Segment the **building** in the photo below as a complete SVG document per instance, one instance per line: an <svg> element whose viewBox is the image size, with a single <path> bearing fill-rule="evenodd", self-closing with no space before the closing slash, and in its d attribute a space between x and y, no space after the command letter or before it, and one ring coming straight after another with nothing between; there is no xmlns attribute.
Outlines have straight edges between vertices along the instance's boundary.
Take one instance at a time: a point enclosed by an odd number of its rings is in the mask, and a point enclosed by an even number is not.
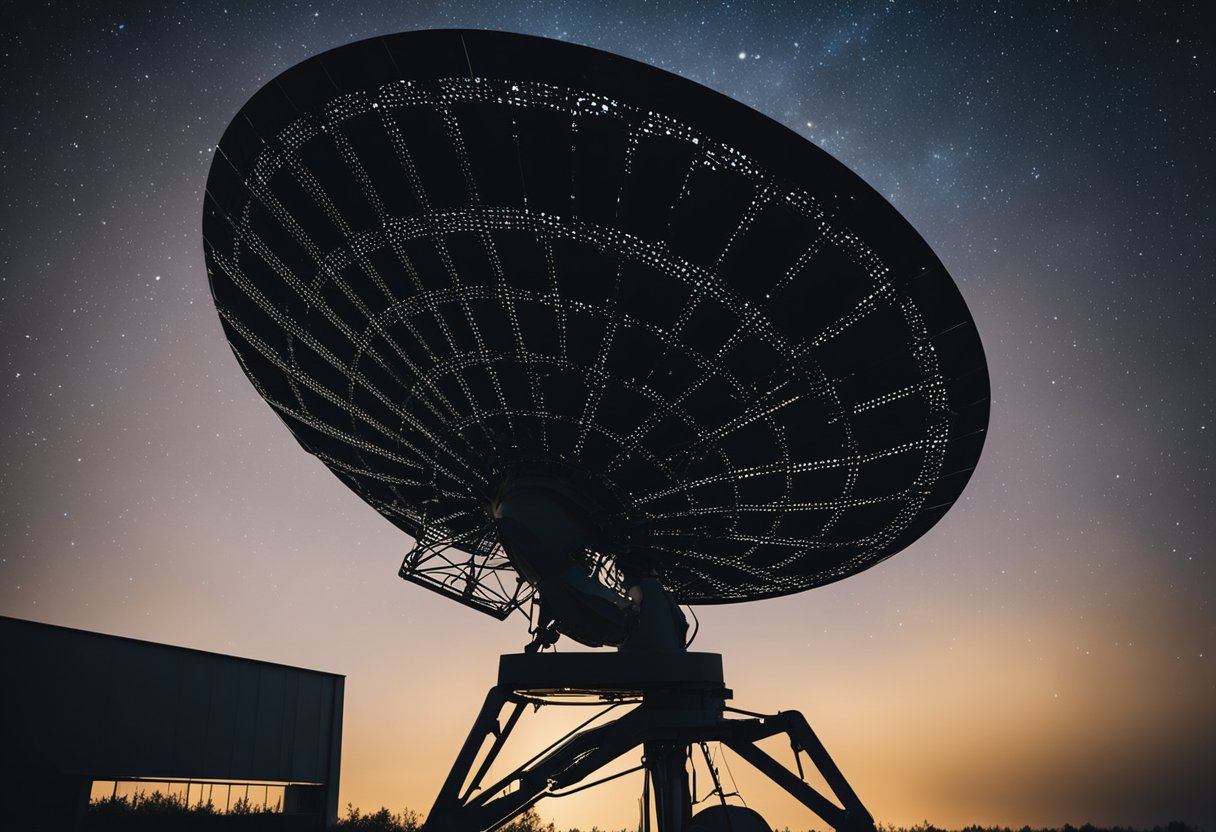
<svg viewBox="0 0 1216 832"><path fill-rule="evenodd" d="M222 784L255 782L283 786L283 810L300 815L300 827L320 829L336 823L340 763L344 676L0 616L0 653L3 671L0 683L0 796L5 828L57 831L80 828L94 781L148 780Z"/></svg>

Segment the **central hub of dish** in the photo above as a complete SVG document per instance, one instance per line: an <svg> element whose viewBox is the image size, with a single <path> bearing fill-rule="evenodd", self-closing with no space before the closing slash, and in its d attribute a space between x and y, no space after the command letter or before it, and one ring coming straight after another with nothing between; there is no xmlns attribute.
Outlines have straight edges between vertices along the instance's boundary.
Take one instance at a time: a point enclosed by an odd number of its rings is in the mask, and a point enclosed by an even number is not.
<svg viewBox="0 0 1216 832"><path fill-rule="evenodd" d="M544 472L522 472L507 477L491 506L499 540L512 564L523 577L535 587L540 600L541 625L589 646L615 646L628 651L683 651L687 623L643 551L631 547L627 531L612 527L611 516L586 490L567 478Z"/></svg>

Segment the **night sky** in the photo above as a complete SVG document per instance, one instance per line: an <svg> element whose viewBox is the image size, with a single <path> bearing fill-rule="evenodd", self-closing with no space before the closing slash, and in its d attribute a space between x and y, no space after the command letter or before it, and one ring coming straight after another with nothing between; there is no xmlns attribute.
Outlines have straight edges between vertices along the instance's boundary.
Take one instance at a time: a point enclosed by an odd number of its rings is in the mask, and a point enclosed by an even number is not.
<svg viewBox="0 0 1216 832"><path fill-rule="evenodd" d="M1211 15L1198 4L929 4L882 2L830 4L484 3L150 4L25 4L5 10L1 69L0 362L3 452L0 474L0 614L347 674L342 803L427 809L504 653L528 640L521 619L500 624L395 578L408 541L301 449L237 367L210 299L201 241L202 192L217 141L236 111L270 78L314 53L378 34L429 27L493 28L559 38L641 59L712 87L774 117L843 161L890 200L927 239L962 289L986 347L993 390L990 437L971 484L943 522L902 554L850 580L777 601L702 609L696 649L722 652L736 705L752 710L802 709L878 821L896 824L1159 824L1175 818L1216 828L1212 748L1216 746L1216 489L1214 164L1216 96ZM638 781L539 807L561 826L635 824ZM742 794L776 826L816 826L816 819L733 764Z"/></svg>

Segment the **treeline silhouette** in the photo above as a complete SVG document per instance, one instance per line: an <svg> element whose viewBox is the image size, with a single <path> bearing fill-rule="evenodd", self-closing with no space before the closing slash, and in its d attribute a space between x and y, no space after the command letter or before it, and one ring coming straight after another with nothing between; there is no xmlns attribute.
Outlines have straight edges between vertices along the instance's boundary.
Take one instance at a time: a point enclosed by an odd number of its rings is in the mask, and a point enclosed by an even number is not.
<svg viewBox="0 0 1216 832"><path fill-rule="evenodd" d="M314 817L282 814L277 806L262 806L242 797L235 801L226 812L209 801L188 804L183 796L155 791L150 795L140 791L128 796L111 796L91 801L87 807L85 827L88 832L158 832L181 829L185 832L210 832L215 829L236 832L309 832L317 825Z"/></svg>
<svg viewBox="0 0 1216 832"><path fill-rule="evenodd" d="M208 800L189 804L182 795L154 792L150 795L141 791L128 796L110 796L91 801L87 808L85 828L89 832L197 832L303 832L316 830L316 816L283 814L278 805L266 806L254 803L243 797L234 802L226 812ZM337 829L343 832L419 832L425 817L411 808L395 813L386 808L366 814L348 803L345 815L338 820ZM535 809L531 809L503 828L502 832L558 832L553 823L544 823Z"/></svg>
<svg viewBox="0 0 1216 832"><path fill-rule="evenodd" d="M87 832L159 832L163 830L255 832L292 832L315 829L315 816L281 814L277 808L251 804L244 798L238 800L225 812L208 802L187 804L183 796L156 792L150 795L114 796L90 802L86 822ZM425 816L409 808L395 813L385 807L367 814L348 803L343 817L338 820L337 829L343 832L420 832ZM1088 824L1078 827L1069 824L1056 828L966 826L957 832L1205 832L1202 828L1179 821L1145 830L1128 827L1098 827ZM551 822L546 823L533 807L503 828L501 832L636 832L632 829L609 830L601 827L559 829ZM878 832L952 832L926 821L911 827L878 824ZM774 832L795 832L788 826ZM805 832L817 832L812 827Z"/></svg>

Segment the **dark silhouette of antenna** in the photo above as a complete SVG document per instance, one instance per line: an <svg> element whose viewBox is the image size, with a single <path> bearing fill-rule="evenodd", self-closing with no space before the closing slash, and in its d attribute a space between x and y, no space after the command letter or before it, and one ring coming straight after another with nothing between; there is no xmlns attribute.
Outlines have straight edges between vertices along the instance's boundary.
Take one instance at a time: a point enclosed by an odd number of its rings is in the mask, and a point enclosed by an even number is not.
<svg viewBox="0 0 1216 832"><path fill-rule="evenodd" d="M840 163L778 123L718 93L650 66L591 49L543 39L488 31L425 31L364 40L307 60L267 84L242 109L221 140L208 181L203 230L209 277L225 332L246 374L307 450L414 541L400 576L497 618L526 613L533 639L522 654L501 656L499 676L428 817L428 830L494 830L541 799L601 783L592 776L630 749L643 748L646 826L652 799L661 832L766 828L756 813L728 804L705 743L723 742L837 829L871 830L870 816L798 711L762 716L730 708L719 655L687 651L687 625L678 605L751 601L799 592L853 575L900 551L927 531L957 500L979 457L988 421L989 383L979 335L958 290L929 246L886 201ZM616 719L586 725L495 783L483 782L527 704L637 704ZM720 805L692 814L690 761L703 753ZM792 742L798 771L788 770L754 744L782 733ZM549 649L561 635L615 652L559 653ZM803 756L824 776L836 803L804 782Z"/></svg>

